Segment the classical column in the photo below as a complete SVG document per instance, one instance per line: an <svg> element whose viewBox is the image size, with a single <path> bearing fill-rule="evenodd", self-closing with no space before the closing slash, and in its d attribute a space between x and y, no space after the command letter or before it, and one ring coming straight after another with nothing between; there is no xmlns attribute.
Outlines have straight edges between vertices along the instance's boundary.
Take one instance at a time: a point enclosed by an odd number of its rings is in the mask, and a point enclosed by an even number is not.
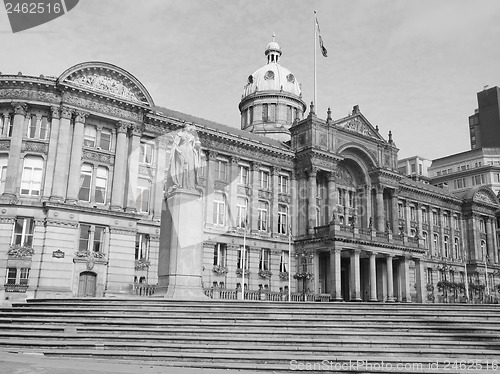
<svg viewBox="0 0 500 374"><path fill-rule="evenodd" d="M9 128L10 120L10 114L8 111L4 111L6 112L3 112L3 117L1 120L3 121L1 129L1 133L0 136L3 137L8 137Z"/></svg>
<svg viewBox="0 0 500 374"><path fill-rule="evenodd" d="M395 190L394 188L391 192L391 216L392 220L391 225L393 233L399 233L399 227L398 206L398 200L399 200Z"/></svg>
<svg viewBox="0 0 500 374"><path fill-rule="evenodd" d="M350 252L350 301L361 301L360 280L360 250L355 249Z"/></svg>
<svg viewBox="0 0 500 374"><path fill-rule="evenodd" d="M60 108L56 106L52 106L51 109L52 114L50 124L50 132L49 145L47 159L46 164L46 168L43 192L44 190L44 197L49 198L53 183L54 175L54 171L56 158L57 148L57 140L59 132L60 112Z"/></svg>
<svg viewBox="0 0 500 374"><path fill-rule="evenodd" d="M382 232L386 231L385 230L384 213L384 209L383 190L384 190L383 186L377 186L376 189L376 227L377 231Z"/></svg>
<svg viewBox="0 0 500 374"><path fill-rule="evenodd" d="M117 135L115 159L112 187L111 202L110 209L117 211L123 209L124 199L124 194L126 186L126 177L127 157L128 147L127 134L128 124L123 122L118 122L117 127Z"/></svg>
<svg viewBox="0 0 500 374"><path fill-rule="evenodd" d="M136 124L131 126L131 149L128 158L128 189L126 205L125 210L128 212L136 212L137 185L138 181L139 169L140 142L142 132L140 125Z"/></svg>
<svg viewBox="0 0 500 374"><path fill-rule="evenodd" d="M59 136L57 142L57 151L55 165L55 172L56 174L53 182L50 200L55 201L64 201L65 197L69 170L70 150L71 140L71 120L73 113L72 109L63 106L61 109L61 117L59 127Z"/></svg>
<svg viewBox="0 0 500 374"><path fill-rule="evenodd" d="M365 209L364 216L365 214L365 224L367 228L369 227L370 223L370 218L372 221L372 229L373 227L373 221L372 202L371 185L367 184L364 189L364 191L366 199L365 206L363 206L363 209ZM363 214L363 210L359 213Z"/></svg>
<svg viewBox="0 0 500 374"><path fill-rule="evenodd" d="M495 264L499 264L499 259L498 254L499 256L497 237L495 223L495 219L492 219L491 222L492 226L492 230L493 234L492 233L493 245L493 255L492 262L493 260Z"/></svg>
<svg viewBox="0 0 500 374"><path fill-rule="evenodd" d="M369 253L370 275L370 301L378 301L377 296L377 284L376 263L376 254L375 252L371 252Z"/></svg>
<svg viewBox="0 0 500 374"><path fill-rule="evenodd" d="M278 185L279 175L282 169L278 167L272 167L272 199L271 204L272 204L270 217L269 218L271 224L272 234L278 234L278 216L279 194L279 189Z"/></svg>
<svg viewBox="0 0 500 374"><path fill-rule="evenodd" d="M411 229L410 231L411 225L411 213L410 202L407 200L406 199L404 203L405 215L405 226L404 228L405 232L405 236L409 236Z"/></svg>
<svg viewBox="0 0 500 374"><path fill-rule="evenodd" d="M400 267L400 274L401 292L402 302L411 302L410 286L409 265L409 258L406 256L402 256L399 261Z"/></svg>
<svg viewBox="0 0 500 374"><path fill-rule="evenodd" d="M393 275L393 255L387 255L386 259L387 275L387 302L394 302L394 296Z"/></svg>
<svg viewBox="0 0 500 374"><path fill-rule="evenodd" d="M214 194L215 170L217 159L217 152L209 151L208 154L208 171L207 178L206 201L206 216L205 223L213 223L213 208Z"/></svg>
<svg viewBox="0 0 500 374"><path fill-rule="evenodd" d="M422 222L422 207L421 203L416 203L416 208L415 206L417 217L417 233L420 239L423 237L422 234L423 229Z"/></svg>
<svg viewBox="0 0 500 374"><path fill-rule="evenodd" d="M230 183L229 187L229 191L228 202L229 206L228 208L231 213L232 224L236 227L238 223L237 220L237 209L234 209L237 203L238 187L239 166L240 158L233 155L230 159L229 183Z"/></svg>
<svg viewBox="0 0 500 374"><path fill-rule="evenodd" d="M420 303L424 303L426 300L425 296L426 288L426 275L424 271L424 265L423 261L419 258L414 258L415 268L415 280L416 286L417 302Z"/></svg>
<svg viewBox="0 0 500 374"><path fill-rule="evenodd" d="M330 250L330 272L331 276L330 278L331 286L330 284L331 295L334 301L342 301L341 286L341 248L334 248Z"/></svg>
<svg viewBox="0 0 500 374"><path fill-rule="evenodd" d="M3 195L8 198L14 198L19 188L17 181L18 177L21 173L20 167L22 142L25 117L27 113L27 104L23 103L12 103L14 110L14 116L12 133L9 152L5 184Z"/></svg>
<svg viewBox="0 0 500 374"><path fill-rule="evenodd" d="M336 172L329 172L328 175L328 182L327 186L328 194L327 205L328 203L328 217L326 217L327 224L331 222L333 219L333 215L335 211L335 205L337 201L336 194L335 173Z"/></svg>
<svg viewBox="0 0 500 374"><path fill-rule="evenodd" d="M490 217L486 217L485 220L487 239L487 255L489 260L488 263L493 263L495 259L495 254L494 256L495 249L493 246L493 234L495 230L492 226L492 220Z"/></svg>
<svg viewBox="0 0 500 374"><path fill-rule="evenodd" d="M152 204L153 208L153 218L160 221L162 210L164 197L165 175L165 170L167 170L166 160L167 158L167 142L166 137L160 136L155 139L156 144L157 156L156 160L157 160L154 185L154 196Z"/></svg>
<svg viewBox="0 0 500 374"><path fill-rule="evenodd" d="M78 196L80 184L79 182L81 173L82 156L83 152L82 147L83 147L84 133L85 120L88 115L88 113L80 111L76 111L75 122L71 149L70 153L71 155L66 202L70 203L74 203L78 200Z"/></svg>
<svg viewBox="0 0 500 374"><path fill-rule="evenodd" d="M313 167L309 170L308 181L309 190L308 207L308 233L313 235L314 231L314 227L317 226L316 218L317 214L317 205L316 201L317 191L317 185L316 180L317 172L317 168Z"/></svg>

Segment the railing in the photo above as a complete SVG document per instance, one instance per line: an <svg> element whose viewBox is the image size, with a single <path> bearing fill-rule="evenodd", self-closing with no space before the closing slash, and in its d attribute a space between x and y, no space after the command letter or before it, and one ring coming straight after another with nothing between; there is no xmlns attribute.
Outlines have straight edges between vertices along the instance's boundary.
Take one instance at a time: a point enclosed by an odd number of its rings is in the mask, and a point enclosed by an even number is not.
<svg viewBox="0 0 500 374"><path fill-rule="evenodd" d="M153 295L156 289L156 285L152 285L140 283L134 283L133 286L133 292L135 295L142 296L149 296Z"/></svg>
<svg viewBox="0 0 500 374"><path fill-rule="evenodd" d="M4 286L5 292L11 292L24 293L27 291L28 285L26 284L5 284Z"/></svg>

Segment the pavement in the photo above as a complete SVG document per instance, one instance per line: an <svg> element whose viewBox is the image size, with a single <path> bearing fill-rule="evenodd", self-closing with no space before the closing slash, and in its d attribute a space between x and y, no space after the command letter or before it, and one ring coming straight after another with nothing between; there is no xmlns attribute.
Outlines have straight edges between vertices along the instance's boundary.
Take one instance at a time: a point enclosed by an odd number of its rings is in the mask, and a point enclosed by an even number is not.
<svg viewBox="0 0 500 374"><path fill-rule="evenodd" d="M36 353L15 353L0 351L0 373L17 374L122 374L193 374L197 373L214 374L243 373L247 374L256 373L263 373L256 371L240 371L232 369L188 368L163 366L146 363L135 363L126 361L112 360L69 358L59 358L47 357L42 354Z"/></svg>

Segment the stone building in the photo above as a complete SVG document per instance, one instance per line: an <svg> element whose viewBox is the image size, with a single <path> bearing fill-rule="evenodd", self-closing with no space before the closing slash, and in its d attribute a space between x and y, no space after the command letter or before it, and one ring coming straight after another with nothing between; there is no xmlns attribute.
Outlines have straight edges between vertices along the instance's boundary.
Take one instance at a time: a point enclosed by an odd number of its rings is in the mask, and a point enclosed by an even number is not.
<svg viewBox="0 0 500 374"><path fill-rule="evenodd" d="M190 124L195 127L202 151L196 186L202 196L202 283L207 295L233 299L244 282L250 298L286 299L290 281L293 299L328 300L427 302L444 298L457 302L463 294L460 283L470 285L471 296L479 300L485 284L491 297L496 296L495 285L500 283L498 249L494 224L499 202L490 188L479 187L458 195L408 178L397 172L397 148L389 132L387 141L355 105L349 117L333 120L329 110L324 120L317 116L312 104L307 114L299 84L291 72L280 65L281 47L273 40L266 49L267 64L248 77L240 105L242 130L157 106L146 89L133 75L114 65L92 61L73 66L57 77L44 76L0 75L0 93L0 270L6 277L0 288L1 296L23 297L119 296L134 293L150 293L157 282L162 214L165 210L165 199L172 182L169 176L170 152L176 133Z"/></svg>

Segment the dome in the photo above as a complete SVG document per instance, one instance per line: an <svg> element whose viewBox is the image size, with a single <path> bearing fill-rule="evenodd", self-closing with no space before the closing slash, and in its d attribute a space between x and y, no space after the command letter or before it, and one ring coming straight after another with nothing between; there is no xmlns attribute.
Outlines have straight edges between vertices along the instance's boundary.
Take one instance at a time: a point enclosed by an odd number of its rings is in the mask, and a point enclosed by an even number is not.
<svg viewBox="0 0 500 374"><path fill-rule="evenodd" d="M271 51L275 51L280 53L281 56L281 50L279 44L273 40L273 41L268 44L266 48L265 55L269 55L267 54Z"/></svg>
<svg viewBox="0 0 500 374"><path fill-rule="evenodd" d="M280 63L273 62L266 65L257 70L251 75L248 78L247 84L244 89L243 97L248 96L258 91L278 91L295 95L299 97L301 96L301 91L300 86L296 78L290 71L279 64Z"/></svg>

